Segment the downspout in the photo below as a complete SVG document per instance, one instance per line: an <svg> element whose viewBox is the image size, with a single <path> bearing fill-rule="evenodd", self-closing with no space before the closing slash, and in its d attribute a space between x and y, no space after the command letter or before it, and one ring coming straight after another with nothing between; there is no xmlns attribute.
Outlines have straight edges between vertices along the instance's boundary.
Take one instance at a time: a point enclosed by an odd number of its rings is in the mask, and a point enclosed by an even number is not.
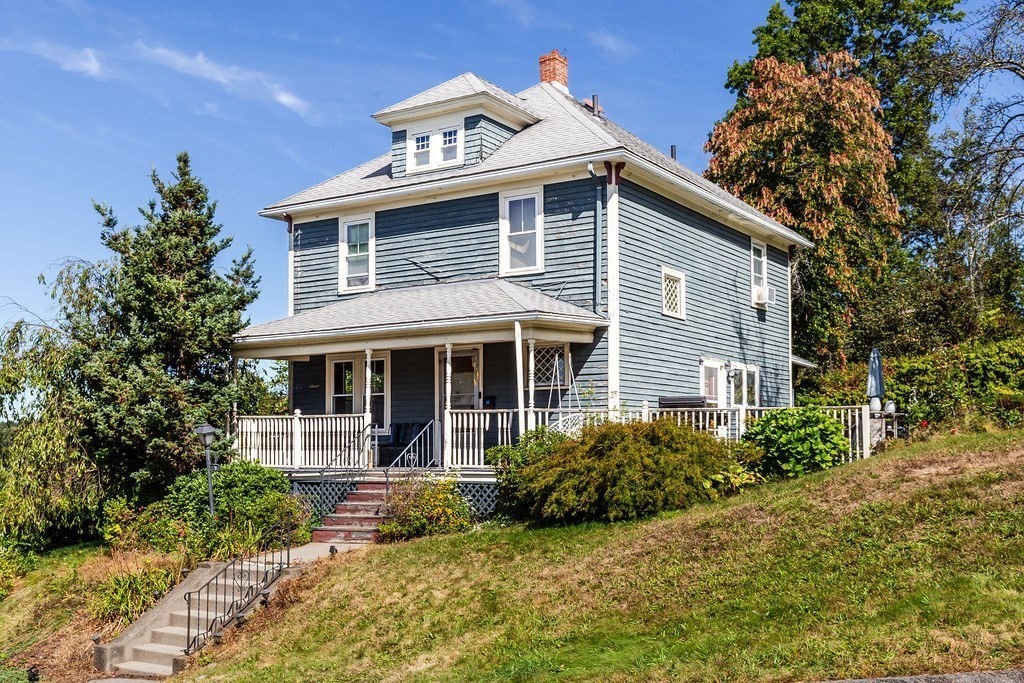
<svg viewBox="0 0 1024 683"><path fill-rule="evenodd" d="M595 181L595 205L594 228L594 246L595 244L593 295L593 311L597 314L601 315L602 270L602 182L594 170L592 162L588 162L587 169L590 175Z"/></svg>

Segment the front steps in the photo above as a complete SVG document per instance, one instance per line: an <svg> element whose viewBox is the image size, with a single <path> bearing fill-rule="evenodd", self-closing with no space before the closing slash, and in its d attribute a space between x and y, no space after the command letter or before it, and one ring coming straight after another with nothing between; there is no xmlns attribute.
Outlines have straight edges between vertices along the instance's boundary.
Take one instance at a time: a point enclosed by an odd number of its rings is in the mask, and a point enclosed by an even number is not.
<svg viewBox="0 0 1024 683"><path fill-rule="evenodd" d="M184 599L185 594L201 587L227 565L222 562L204 562L177 586L111 643L98 644L94 650L94 665L98 670L131 677L164 679L183 670L186 662L185 650L188 635L189 611ZM225 592L231 591L231 584L218 581L211 585L215 592L203 597L200 605L194 605L191 616L194 629L197 624L207 624L229 606L233 597ZM264 571L265 566L258 560L244 562L241 566L254 572ZM288 578L301 572L300 568L284 568L280 578ZM268 589L272 593L278 585L276 580ZM257 605L261 597L257 595L253 605Z"/></svg>
<svg viewBox="0 0 1024 683"><path fill-rule="evenodd" d="M346 502L336 504L334 513L325 516L320 526L313 530L312 538L313 542L333 543L372 543L377 539L382 510L385 501L387 484L382 481L363 481L357 483L356 489L348 493Z"/></svg>

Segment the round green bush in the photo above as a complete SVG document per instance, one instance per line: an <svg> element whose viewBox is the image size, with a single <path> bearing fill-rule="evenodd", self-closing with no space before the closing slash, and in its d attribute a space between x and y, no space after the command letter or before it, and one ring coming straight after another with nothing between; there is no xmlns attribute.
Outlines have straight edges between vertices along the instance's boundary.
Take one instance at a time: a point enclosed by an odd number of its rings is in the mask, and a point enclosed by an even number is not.
<svg viewBox="0 0 1024 683"><path fill-rule="evenodd" d="M532 519L548 522L575 522L591 520L615 521L642 518L666 510L679 509L717 496L714 477L727 471L736 462L728 445L705 433L698 433L669 419L648 423L609 423L585 427L579 440L568 440L554 447L549 454L526 464L519 470L522 504L528 508Z"/></svg>
<svg viewBox="0 0 1024 683"><path fill-rule="evenodd" d="M531 463L538 462L549 455L569 438L565 435L542 426L523 434L515 445L503 445L490 448L485 455L485 463L495 467L497 497L494 512L496 516L516 519L529 519L531 504L523 492L522 468Z"/></svg>
<svg viewBox="0 0 1024 683"><path fill-rule="evenodd" d="M761 475L772 477L798 477L812 471L827 469L842 462L849 451L850 445L841 423L819 409L812 407L769 410L748 428L743 437L745 441L755 444L764 453L755 465Z"/></svg>

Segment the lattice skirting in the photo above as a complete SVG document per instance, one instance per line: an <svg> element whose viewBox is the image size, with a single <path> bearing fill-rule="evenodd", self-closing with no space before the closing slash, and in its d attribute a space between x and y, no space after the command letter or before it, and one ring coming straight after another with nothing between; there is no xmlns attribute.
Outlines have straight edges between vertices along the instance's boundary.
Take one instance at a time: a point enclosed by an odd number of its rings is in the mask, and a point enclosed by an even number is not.
<svg viewBox="0 0 1024 683"><path fill-rule="evenodd" d="M475 516L483 518L489 517L493 514L497 498L497 489L495 483L474 483L460 482L458 485L459 490L462 495L469 503L473 510Z"/></svg>
<svg viewBox="0 0 1024 683"><path fill-rule="evenodd" d="M352 481L324 481L322 492L319 480L291 480L291 493L300 497L314 515L321 516L333 512L336 505L346 501L349 492L355 490L357 483Z"/></svg>

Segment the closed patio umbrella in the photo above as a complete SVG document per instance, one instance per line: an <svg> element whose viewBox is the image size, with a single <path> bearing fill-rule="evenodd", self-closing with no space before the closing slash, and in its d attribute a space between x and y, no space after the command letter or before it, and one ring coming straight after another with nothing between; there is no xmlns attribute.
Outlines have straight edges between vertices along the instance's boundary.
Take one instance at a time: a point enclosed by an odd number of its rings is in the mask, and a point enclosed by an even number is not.
<svg viewBox="0 0 1024 683"><path fill-rule="evenodd" d="M870 400L872 409L877 410L881 408L881 404L880 400L884 394L884 382L882 368L882 359L880 351L876 348L871 350L868 368L867 393Z"/></svg>

